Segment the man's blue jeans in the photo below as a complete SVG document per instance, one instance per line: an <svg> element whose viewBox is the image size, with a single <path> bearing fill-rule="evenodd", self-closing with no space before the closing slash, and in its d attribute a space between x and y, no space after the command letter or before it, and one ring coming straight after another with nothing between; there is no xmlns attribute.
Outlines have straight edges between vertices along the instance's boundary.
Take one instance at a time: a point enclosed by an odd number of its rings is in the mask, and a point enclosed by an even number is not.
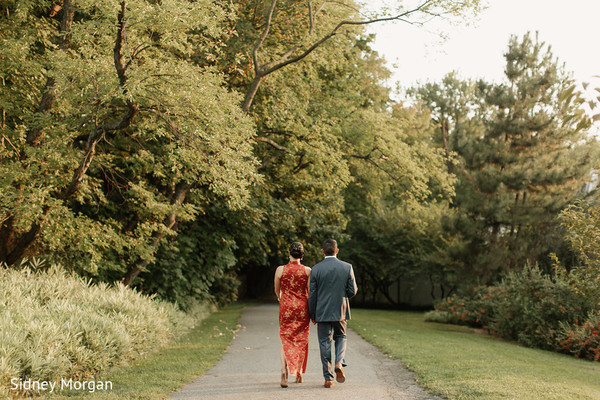
<svg viewBox="0 0 600 400"><path fill-rule="evenodd" d="M323 375L326 381L333 381L333 377L331 347L332 340L335 344L335 363L342 363L345 357L346 345L346 334L347 322L345 321L338 321L318 322L318 338L319 342L321 359L323 367Z"/></svg>

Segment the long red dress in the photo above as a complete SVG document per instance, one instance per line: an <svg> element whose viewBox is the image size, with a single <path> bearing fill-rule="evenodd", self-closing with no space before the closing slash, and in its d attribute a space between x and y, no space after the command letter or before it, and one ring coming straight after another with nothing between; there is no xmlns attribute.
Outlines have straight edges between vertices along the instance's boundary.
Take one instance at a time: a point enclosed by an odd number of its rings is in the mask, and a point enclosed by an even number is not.
<svg viewBox="0 0 600 400"><path fill-rule="evenodd" d="M306 370L308 351L308 338L310 326L310 320L308 308L308 291L307 286L309 277L306 273L305 268L299 261L293 261L284 266L280 281L281 289L279 316L279 327L280 335L289 372L293 376L300 372L304 373Z"/></svg>

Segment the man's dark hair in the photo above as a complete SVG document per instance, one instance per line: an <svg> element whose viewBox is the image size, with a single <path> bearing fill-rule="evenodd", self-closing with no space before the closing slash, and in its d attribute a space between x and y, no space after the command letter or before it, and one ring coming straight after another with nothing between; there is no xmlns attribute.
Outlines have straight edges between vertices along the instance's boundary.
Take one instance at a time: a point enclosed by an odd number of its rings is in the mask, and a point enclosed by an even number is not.
<svg viewBox="0 0 600 400"><path fill-rule="evenodd" d="M323 242L323 243L322 247L323 251L326 256L331 256L335 255L337 249L338 249L337 245L337 241L333 239L328 239Z"/></svg>

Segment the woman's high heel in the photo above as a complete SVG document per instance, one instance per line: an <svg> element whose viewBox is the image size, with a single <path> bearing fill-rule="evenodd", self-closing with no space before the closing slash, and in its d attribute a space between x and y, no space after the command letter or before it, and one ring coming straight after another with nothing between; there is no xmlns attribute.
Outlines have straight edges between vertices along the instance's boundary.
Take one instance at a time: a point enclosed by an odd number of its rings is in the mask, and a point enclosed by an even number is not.
<svg viewBox="0 0 600 400"><path fill-rule="evenodd" d="M301 373L298 373L296 376L296 383L302 383L303 381L303 377Z"/></svg>
<svg viewBox="0 0 600 400"><path fill-rule="evenodd" d="M288 376L287 372L282 372L281 375L281 382L280 384L282 388L287 388L288 386Z"/></svg>

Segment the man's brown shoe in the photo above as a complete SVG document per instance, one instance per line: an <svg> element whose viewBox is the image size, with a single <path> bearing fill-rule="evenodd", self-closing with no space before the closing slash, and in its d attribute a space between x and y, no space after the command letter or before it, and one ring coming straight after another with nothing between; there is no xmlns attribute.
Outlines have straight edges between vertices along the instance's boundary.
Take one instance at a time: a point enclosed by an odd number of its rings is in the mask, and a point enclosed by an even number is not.
<svg viewBox="0 0 600 400"><path fill-rule="evenodd" d="M339 383L344 383L345 381L345 375L343 369L344 368L340 365L337 365L334 370L336 374L336 381Z"/></svg>
<svg viewBox="0 0 600 400"><path fill-rule="evenodd" d="M334 382L332 381L325 381L324 386L326 388L331 388L333 386Z"/></svg>

